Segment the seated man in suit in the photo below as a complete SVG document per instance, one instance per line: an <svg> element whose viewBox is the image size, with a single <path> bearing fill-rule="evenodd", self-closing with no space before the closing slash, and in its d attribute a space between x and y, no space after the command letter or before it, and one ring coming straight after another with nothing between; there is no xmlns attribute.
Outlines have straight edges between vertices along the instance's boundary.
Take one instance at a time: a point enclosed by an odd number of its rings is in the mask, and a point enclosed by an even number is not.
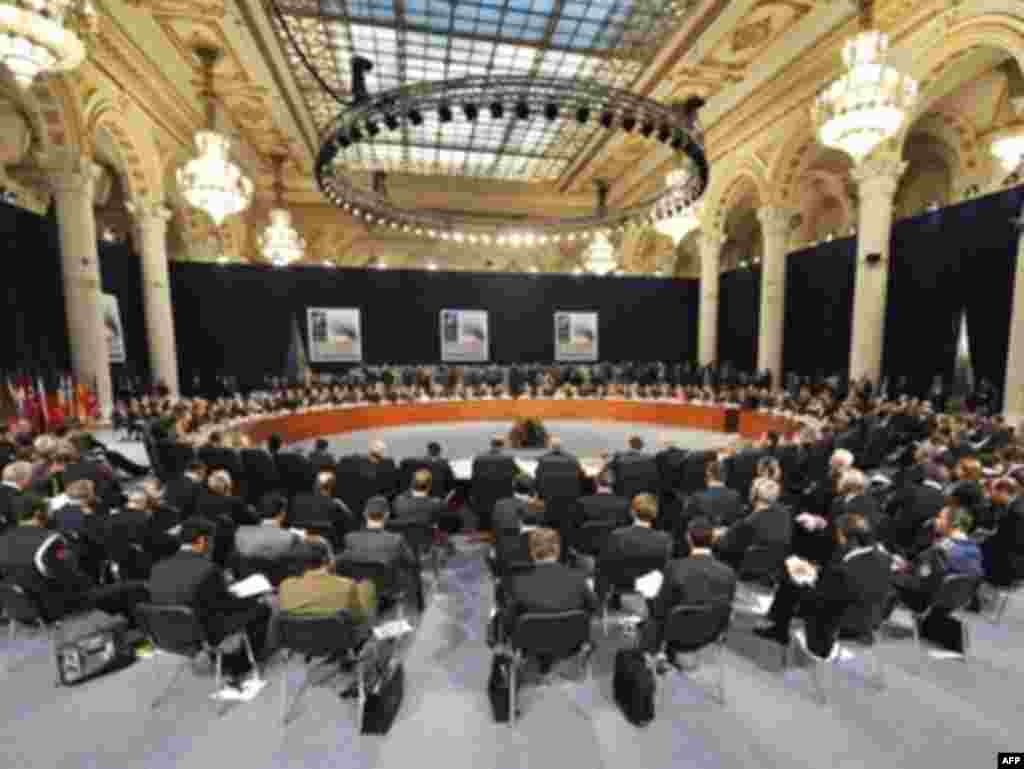
<svg viewBox="0 0 1024 769"><path fill-rule="evenodd" d="M897 559L897 572L893 578L893 583L900 601L913 610L920 612L931 604L945 577L951 575L965 575L978 578L984 575L981 548L968 536L973 528L973 519L967 510L947 504L935 517L933 527L933 544L909 563L902 559Z"/></svg>
<svg viewBox="0 0 1024 769"><path fill-rule="evenodd" d="M364 512L366 527L362 530L350 532L345 536L344 549L338 558L340 573L344 573L343 564L347 562L375 563L389 566L393 571L397 585L403 585L415 592L422 608L423 602L419 561L402 535L385 529L391 511L387 499L377 495L369 500ZM378 593L383 592L378 585Z"/></svg>
<svg viewBox="0 0 1024 769"><path fill-rule="evenodd" d="M313 558L318 547L330 550L330 545L319 535L288 528L288 500L281 494L268 494L261 502L262 521L260 525L244 525L235 530L234 549L240 558L276 562L284 569L291 567L301 568Z"/></svg>
<svg viewBox="0 0 1024 769"><path fill-rule="evenodd" d="M118 574L123 579L147 579L152 565L155 561L173 554L178 548L178 540L155 526L147 494L141 489L129 492L126 504L118 510L111 511L104 521L103 541L107 554L118 567Z"/></svg>
<svg viewBox="0 0 1024 769"><path fill-rule="evenodd" d="M1017 580L1024 578L1024 498L1020 494L1020 487L1016 481L1010 478L1000 478L993 483L991 497L997 513L998 521L995 532L981 544L986 576L992 584L999 586L1009 586Z"/></svg>
<svg viewBox="0 0 1024 769"><path fill-rule="evenodd" d="M678 491L682 487L683 479L683 472L688 453L680 448L673 438L663 437L660 442L663 448L655 456L655 461L658 468L661 482L661 493L665 494Z"/></svg>
<svg viewBox="0 0 1024 769"><path fill-rule="evenodd" d="M708 462L705 467L705 490L693 495L689 503L688 518L701 517L708 518L716 527L733 525L744 516L744 504L739 492L727 487L722 480L722 465L717 459Z"/></svg>
<svg viewBox="0 0 1024 769"><path fill-rule="evenodd" d="M166 504L171 507L177 509L181 520L185 520L195 515L200 494L205 487L207 476L206 466L200 461L192 460L187 465L185 471L181 476L168 480L165 487L164 499Z"/></svg>
<svg viewBox="0 0 1024 769"><path fill-rule="evenodd" d="M634 435L629 440L629 449L625 452L615 455L609 464L616 480L616 494L632 499L640 494L657 494L662 486L655 457L643 451L644 443L642 438Z"/></svg>
<svg viewBox="0 0 1024 769"><path fill-rule="evenodd" d="M231 594L223 571L211 560L216 524L206 519L195 517L183 522L181 536L183 545L177 554L154 565L149 581L150 601L158 605L187 606L195 611L206 631L211 643L219 643L232 634L244 629L248 636L257 660L262 656L271 612L269 608L254 598L240 599ZM250 670L249 663L243 647L239 646L233 653L224 655L224 670L234 686Z"/></svg>
<svg viewBox="0 0 1024 769"><path fill-rule="evenodd" d="M536 521L545 510L544 502L540 501L536 486L532 478L524 474L520 474L515 477L512 489L512 495L500 499L495 503L492 519L492 527L497 537L506 532L517 532L522 522L528 515Z"/></svg>
<svg viewBox="0 0 1024 769"><path fill-rule="evenodd" d="M8 528L16 526L18 522L18 499L24 496L31 484L32 472L32 467L29 462L17 461L6 465L2 470L2 483L0 483L0 532Z"/></svg>
<svg viewBox="0 0 1024 769"><path fill-rule="evenodd" d="M721 528L716 530L714 550L717 556L735 569L739 568L748 549L755 546L780 548L780 553L789 548L792 535L792 512L778 501L781 491L779 484L769 479L757 479L752 486L753 508L751 513L727 529Z"/></svg>
<svg viewBox="0 0 1024 769"><path fill-rule="evenodd" d="M233 495L234 486L232 477L226 470L219 470L212 473L209 477L206 488L200 492L196 506L198 515L209 520L217 520L222 518L232 521L237 525L253 524L258 522L252 509L247 505L242 497Z"/></svg>
<svg viewBox="0 0 1024 769"><path fill-rule="evenodd" d="M313 527L319 529L329 523L333 528L333 540L339 545L347 533L357 529L358 525L352 512L340 499L336 498L336 479L333 471L327 470L318 473L312 493L297 494L292 500L288 520L290 526L300 528Z"/></svg>
<svg viewBox="0 0 1024 769"><path fill-rule="evenodd" d="M558 529L564 542L571 530L575 503L582 491L585 475L578 459L564 449L560 437L552 436L549 441L550 451L539 458L536 473L536 481L539 494L545 500L547 525Z"/></svg>
<svg viewBox="0 0 1024 769"><path fill-rule="evenodd" d="M430 471L425 469L415 471L410 489L396 498L393 507L395 521L412 522L432 527L437 524L445 508L442 500L431 495L432 479Z"/></svg>
<svg viewBox="0 0 1024 769"><path fill-rule="evenodd" d="M315 447L309 456L309 460L315 472L320 472L326 470L333 470L336 464L336 458L330 453L328 440L322 439L317 439L315 443Z"/></svg>
<svg viewBox="0 0 1024 769"><path fill-rule="evenodd" d="M474 458L472 466L471 497L471 504L481 529L491 528L493 511L496 502L512 493L514 481L520 472L512 456L504 453L505 439L501 436L495 436L491 441L490 451Z"/></svg>
<svg viewBox="0 0 1024 769"><path fill-rule="evenodd" d="M821 568L799 558L789 559L768 615L769 625L754 629L757 635L784 645L789 644L789 630L792 618L798 614L805 618L807 647L818 657L828 657L837 634L842 637L869 638L882 620L886 601L890 592L891 559L887 553L877 545L870 523L858 514L840 516L834 528L837 546L833 560Z"/></svg>
<svg viewBox="0 0 1024 769"><path fill-rule="evenodd" d="M400 489L398 471L394 460L387 455L387 446L382 440L375 440L370 443L368 455L369 463L368 469L369 473L367 490L371 496L381 495L390 500Z"/></svg>
<svg viewBox="0 0 1024 769"><path fill-rule="evenodd" d="M606 468L599 473L595 480L596 488L594 494L581 497L577 500L577 523L581 526L591 521L616 523L620 527L631 523L630 500L614 493L614 474L610 469Z"/></svg>
<svg viewBox="0 0 1024 769"><path fill-rule="evenodd" d="M918 550L923 536L925 535L924 524L933 519L946 503L943 490L948 482L949 474L944 465L937 463L928 463L924 468L924 476L922 482L908 484L896 490L886 505L887 519L883 526L884 531L883 540L890 549L908 556Z"/></svg>
<svg viewBox="0 0 1024 769"><path fill-rule="evenodd" d="M25 494L17 504L18 524L0 534L0 574L21 587L36 601L46 622L56 621L77 610L96 608L111 614L122 614L132 621L134 605L148 598L144 583L126 581L103 587L96 587L95 582L79 569L75 549L64 535L50 528L48 505L43 498Z"/></svg>
<svg viewBox="0 0 1024 769"><path fill-rule="evenodd" d="M67 536L71 542L78 556L80 568L97 583L102 577L103 565L108 556L105 544L105 534L106 520L109 514L108 510L101 506L96 496L95 487L91 480L81 479L69 484L66 495L66 503L56 508L51 516L53 527Z"/></svg>
<svg viewBox="0 0 1024 769"><path fill-rule="evenodd" d="M528 534L529 552L534 568L511 575L503 582L503 595L504 599L499 622L504 629L506 639L513 635L518 618L527 613L557 613L575 610L584 610L592 614L598 607L598 602L583 573L572 569L559 562L561 545L558 532L547 528L536 528ZM541 660L542 668L546 661Z"/></svg>
<svg viewBox="0 0 1024 769"><path fill-rule="evenodd" d="M329 556L329 551L321 546L314 546L304 574L287 578L281 583L279 591L280 611L302 615L331 615L343 610L350 612L357 622L370 624L375 618L377 610L377 597L374 583L369 580L357 581L336 574L334 562Z"/></svg>
<svg viewBox="0 0 1024 769"><path fill-rule="evenodd" d="M876 499L867 493L867 481L863 472L855 468L850 468L843 473L838 486L838 496L833 502L830 515L830 519L834 521L844 514L857 514L867 519L873 528L877 527L881 522L881 513Z"/></svg>
<svg viewBox="0 0 1024 769"><path fill-rule="evenodd" d="M686 533L690 556L669 561L663 573L663 580L658 593L651 603L650 618L644 629L642 646L649 652L656 652L661 646L665 623L672 609L680 605L706 605L731 604L736 590L737 577L733 569L715 558L711 548L715 528L709 518L702 517L690 519Z"/></svg>
<svg viewBox="0 0 1024 769"><path fill-rule="evenodd" d="M597 594L603 598L611 589L630 591L634 589L636 579L651 571L663 569L673 550L673 541L670 534L654 529L658 514L657 498L652 494L637 494L631 502L632 525L620 528L612 532L597 560ZM613 597L613 605L618 603L617 592Z"/></svg>

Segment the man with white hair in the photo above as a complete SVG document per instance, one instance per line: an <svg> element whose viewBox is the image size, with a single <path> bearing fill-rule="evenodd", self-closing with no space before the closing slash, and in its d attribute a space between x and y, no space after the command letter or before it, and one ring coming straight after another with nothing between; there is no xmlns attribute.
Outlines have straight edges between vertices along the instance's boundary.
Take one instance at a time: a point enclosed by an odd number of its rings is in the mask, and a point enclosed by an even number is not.
<svg viewBox="0 0 1024 769"><path fill-rule="evenodd" d="M21 501L31 483L33 469L30 463L23 461L17 461L4 466L2 474L2 483L0 483L0 532L17 524L19 516Z"/></svg>
<svg viewBox="0 0 1024 769"><path fill-rule="evenodd" d="M781 556L788 550L792 537L792 511L778 502L781 491L779 484L772 479L762 478L755 480L752 486L752 512L729 528L716 530L714 551L717 557L734 568L738 569L747 550L755 546L778 548Z"/></svg>

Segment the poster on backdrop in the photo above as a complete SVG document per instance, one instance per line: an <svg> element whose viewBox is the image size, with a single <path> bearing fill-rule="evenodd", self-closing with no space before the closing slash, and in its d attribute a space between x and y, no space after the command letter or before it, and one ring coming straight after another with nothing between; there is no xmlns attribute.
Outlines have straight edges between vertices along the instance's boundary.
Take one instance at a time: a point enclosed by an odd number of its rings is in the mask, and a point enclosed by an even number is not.
<svg viewBox="0 0 1024 769"><path fill-rule="evenodd" d="M555 350L555 360L567 362L578 361L592 362L598 360L598 312L556 312L554 316Z"/></svg>
<svg viewBox="0 0 1024 769"><path fill-rule="evenodd" d="M102 293L102 307L105 333L109 352L109 362L113 364L121 364L126 363L126 347L123 327L119 310L119 301L113 294Z"/></svg>
<svg viewBox="0 0 1024 769"><path fill-rule="evenodd" d="M363 358L361 326L361 311L357 308L307 308L309 361L313 363L361 362Z"/></svg>
<svg viewBox="0 0 1024 769"><path fill-rule="evenodd" d="M441 310L440 317L441 357L443 362L485 362L489 360L489 335L487 311L477 310Z"/></svg>

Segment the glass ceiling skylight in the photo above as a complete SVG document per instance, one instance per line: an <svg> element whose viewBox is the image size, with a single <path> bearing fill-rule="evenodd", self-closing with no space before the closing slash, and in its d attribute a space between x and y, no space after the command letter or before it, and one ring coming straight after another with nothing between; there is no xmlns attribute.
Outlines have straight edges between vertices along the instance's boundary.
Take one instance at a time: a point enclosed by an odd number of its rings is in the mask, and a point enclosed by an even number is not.
<svg viewBox="0 0 1024 769"><path fill-rule="evenodd" d="M673 29L672 0L508 0L277 0L289 33L330 90L344 102L350 99L350 61L355 54L374 61L366 83L371 93L427 80L447 80L470 76L528 75L563 78L592 78L614 87L629 88ZM595 120L582 126L569 118L550 121L537 114L526 120L492 120L483 108L475 124L464 120L458 104L456 119L442 125L434 114L425 114L422 127L403 126L396 132L383 131L371 142L361 143L351 161L353 167L374 170L538 180L558 178L598 128ZM338 111L338 104L309 72L275 15L277 34L317 128L322 130Z"/></svg>

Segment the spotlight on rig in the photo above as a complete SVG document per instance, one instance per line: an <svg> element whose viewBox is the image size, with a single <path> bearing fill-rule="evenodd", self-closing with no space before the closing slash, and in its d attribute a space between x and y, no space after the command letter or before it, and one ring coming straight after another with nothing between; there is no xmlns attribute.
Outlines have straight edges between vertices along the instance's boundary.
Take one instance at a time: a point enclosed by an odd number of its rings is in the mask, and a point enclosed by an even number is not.
<svg viewBox="0 0 1024 769"><path fill-rule="evenodd" d="M453 118L452 108L446 103L442 103L438 108L438 116L441 123L449 123Z"/></svg>
<svg viewBox="0 0 1024 769"><path fill-rule="evenodd" d="M634 128L636 124L636 120L635 116L631 114L628 114L623 116L621 123L623 130L627 132L631 132Z"/></svg>
<svg viewBox="0 0 1024 769"><path fill-rule="evenodd" d="M523 120L529 119L530 113L529 104L524 100L520 100L516 105L515 109L517 118Z"/></svg>
<svg viewBox="0 0 1024 769"><path fill-rule="evenodd" d="M559 110L558 106L555 102L550 102L545 105L544 112L545 118L549 121L553 121L557 118Z"/></svg>
<svg viewBox="0 0 1024 769"><path fill-rule="evenodd" d="M463 105L463 111L466 118L469 122L473 122L477 119L479 112L477 105L473 103L467 103Z"/></svg>
<svg viewBox="0 0 1024 769"><path fill-rule="evenodd" d="M385 124L390 131L394 131L398 129L399 125L399 121L398 117L393 114L388 114L385 118Z"/></svg>
<svg viewBox="0 0 1024 769"><path fill-rule="evenodd" d="M493 119L502 119L504 112L503 104L499 101L493 101L489 107L490 113Z"/></svg>
<svg viewBox="0 0 1024 769"><path fill-rule="evenodd" d="M590 109L586 106L582 106L577 109L576 114L576 119L579 123L584 124L588 122L590 115Z"/></svg>
<svg viewBox="0 0 1024 769"><path fill-rule="evenodd" d="M410 122L414 126L419 126L423 124L423 117L419 110L413 109L409 111L407 116Z"/></svg>

